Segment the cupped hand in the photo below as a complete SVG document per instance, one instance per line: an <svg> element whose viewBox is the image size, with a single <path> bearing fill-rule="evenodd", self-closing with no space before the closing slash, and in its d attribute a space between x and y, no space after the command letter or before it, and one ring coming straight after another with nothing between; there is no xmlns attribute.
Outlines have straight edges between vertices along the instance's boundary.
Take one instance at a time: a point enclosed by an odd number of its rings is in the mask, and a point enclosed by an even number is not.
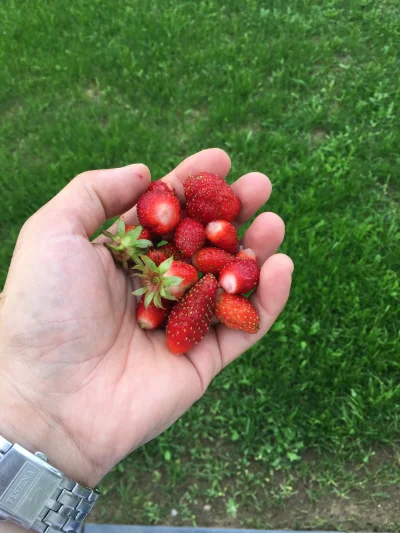
<svg viewBox="0 0 400 533"><path fill-rule="evenodd" d="M131 295L132 281L123 270L116 267L101 238L92 243L88 239L106 219L122 214L126 223L137 223L134 205L150 184L150 172L145 165L139 164L116 169L85 172L74 179L53 199L29 219L21 230L0 304L0 434L33 450L39 449L49 455L50 462L78 481L93 486L119 461L131 451L159 434L168 427L202 396L213 377L266 334L285 305L289 294L293 264L287 256L275 253L284 238L284 223L274 213L263 213L256 218L243 237L242 244L255 250L262 266L260 284L252 299L260 315L260 331L256 335L230 330L221 325L211 329L203 341L183 356L173 356L166 347L164 331L143 331L135 322L135 298ZM209 171L225 177L231 167L227 154L219 149L208 149L189 157L163 179L171 183L177 194L183 197L183 181L192 172ZM269 179L261 173L249 173L235 182L233 188L242 201L242 209L237 221L239 226L251 218L270 196L271 186Z"/></svg>

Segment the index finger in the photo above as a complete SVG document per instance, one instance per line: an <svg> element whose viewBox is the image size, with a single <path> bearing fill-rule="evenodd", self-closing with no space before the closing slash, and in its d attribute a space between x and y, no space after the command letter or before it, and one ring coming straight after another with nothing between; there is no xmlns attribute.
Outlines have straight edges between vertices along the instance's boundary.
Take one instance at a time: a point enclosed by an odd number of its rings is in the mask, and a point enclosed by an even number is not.
<svg viewBox="0 0 400 533"><path fill-rule="evenodd" d="M218 148L213 148L201 151L189 157L179 164L175 169L165 176L162 180L170 184L171 184L180 200L183 201L184 197L183 184L188 176L201 172L210 172L219 176L220 177L225 178L229 171L231 166L231 162L227 153Z"/></svg>

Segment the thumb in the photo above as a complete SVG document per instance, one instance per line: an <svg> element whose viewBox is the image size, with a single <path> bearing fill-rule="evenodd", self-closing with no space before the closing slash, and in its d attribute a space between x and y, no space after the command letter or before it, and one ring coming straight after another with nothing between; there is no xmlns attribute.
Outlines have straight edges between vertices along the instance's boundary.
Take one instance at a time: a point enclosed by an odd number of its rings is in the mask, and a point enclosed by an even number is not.
<svg viewBox="0 0 400 533"><path fill-rule="evenodd" d="M133 206L147 189L151 180L149 168L143 164L133 164L128 166L113 169L88 171L77 176L58 194L35 215L39 219L43 220L58 231L74 234L81 234L86 237L90 237L100 225L108 219L121 214Z"/></svg>

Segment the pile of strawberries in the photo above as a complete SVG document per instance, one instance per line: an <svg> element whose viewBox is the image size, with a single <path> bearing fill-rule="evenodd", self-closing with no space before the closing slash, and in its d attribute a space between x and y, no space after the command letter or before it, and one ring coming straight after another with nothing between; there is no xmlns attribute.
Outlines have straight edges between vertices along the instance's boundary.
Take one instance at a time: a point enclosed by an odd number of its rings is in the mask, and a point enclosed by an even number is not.
<svg viewBox="0 0 400 533"><path fill-rule="evenodd" d="M166 326L166 340L169 350L175 354L182 354L202 340L211 326L219 322L230 328L242 330L248 333L256 333L259 328L259 319L256 309L244 295L253 290L259 282L260 270L253 249L241 250L236 229L232 222L239 214L241 203L225 180L214 174L204 172L188 177L184 183L186 207L182 208L179 200L172 189L163 181L154 181L136 205L140 226L126 225L120 218L117 235L102 231L112 242L105 244L113 254L115 260L126 268L132 268L133 276L140 281L140 287L132 293L141 297L137 307L137 321L142 328L153 329Z"/></svg>

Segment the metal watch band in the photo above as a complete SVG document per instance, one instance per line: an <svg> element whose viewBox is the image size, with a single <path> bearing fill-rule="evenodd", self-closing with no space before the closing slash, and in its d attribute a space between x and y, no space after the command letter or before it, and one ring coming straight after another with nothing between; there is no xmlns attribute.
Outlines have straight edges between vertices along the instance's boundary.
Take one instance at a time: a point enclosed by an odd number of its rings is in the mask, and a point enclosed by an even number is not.
<svg viewBox="0 0 400 533"><path fill-rule="evenodd" d="M47 464L47 457L39 452L34 455L18 445L13 445L0 436L0 520L10 519L39 533L76 533L80 531L83 522L93 507L100 494L97 490L84 487L66 477L62 472ZM11 465L6 471L10 471L10 479L5 481L2 487L2 466L6 464Z"/></svg>

